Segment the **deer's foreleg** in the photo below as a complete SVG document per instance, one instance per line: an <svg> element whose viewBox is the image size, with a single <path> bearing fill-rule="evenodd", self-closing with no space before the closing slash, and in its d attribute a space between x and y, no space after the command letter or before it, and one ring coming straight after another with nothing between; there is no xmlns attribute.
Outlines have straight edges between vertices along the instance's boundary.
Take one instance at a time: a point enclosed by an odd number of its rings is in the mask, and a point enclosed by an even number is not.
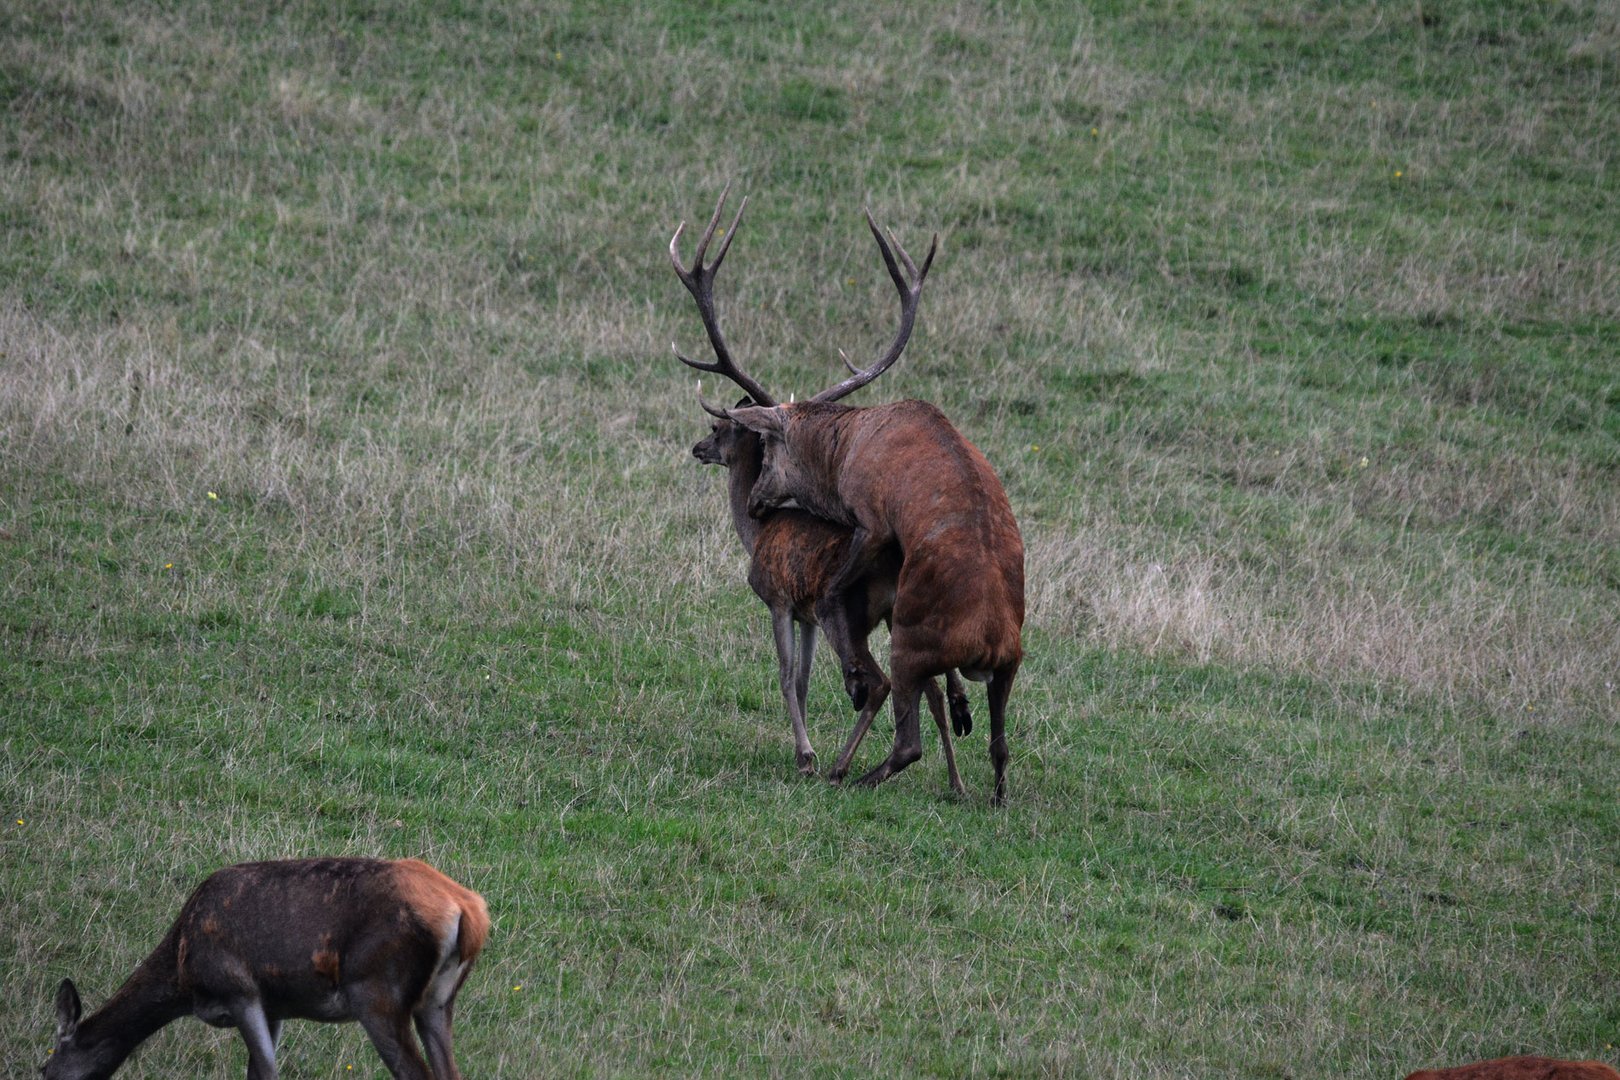
<svg viewBox="0 0 1620 1080"><path fill-rule="evenodd" d="M807 735L805 708L809 669L814 647L814 632L812 627L802 627L803 671L799 671L800 645L795 640L796 621L789 609L772 609L772 629L779 667L779 686L790 717L795 745L796 766L801 774L810 775L815 772L815 755Z"/></svg>

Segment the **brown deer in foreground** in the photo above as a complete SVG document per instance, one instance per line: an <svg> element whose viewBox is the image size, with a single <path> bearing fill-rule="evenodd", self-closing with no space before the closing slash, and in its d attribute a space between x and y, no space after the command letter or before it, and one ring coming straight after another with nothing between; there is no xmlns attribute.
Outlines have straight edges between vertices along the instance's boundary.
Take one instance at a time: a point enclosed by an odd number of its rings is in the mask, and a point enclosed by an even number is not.
<svg viewBox="0 0 1620 1080"><path fill-rule="evenodd" d="M914 400L856 409L835 401L877 377L899 357L893 345L878 361L804 403L734 408L726 416L764 437L763 472L753 486L749 512L758 518L791 501L811 513L853 528L848 558L828 588L837 594L873 570L896 545L902 558L892 615L890 664L896 729L891 755L859 782L875 785L921 757L917 704L926 679L954 668L969 678L987 681L991 722L990 753L995 775L994 803L1005 802L1005 706L1022 657L1021 629L1024 616L1024 551L1021 535L1002 486L983 455L931 404ZM892 251L868 213L891 277L903 298L919 291L935 249L919 269L891 234ZM904 307L899 345L909 333L915 305ZM893 256L897 253L912 281L908 284Z"/></svg>
<svg viewBox="0 0 1620 1080"><path fill-rule="evenodd" d="M748 582L771 611L781 690L794 732L797 766L802 774L814 772L815 755L807 736L805 706L817 626L821 625L841 662L847 689L860 716L828 779L840 780L878 710L890 693L890 683L866 645L872 628L889 618L899 566L898 551L892 549L850 588L835 594L828 589L832 579L848 560L850 530L797 510L781 510L758 521L747 511L764 456L758 436L731 421L723 411L708 408L715 418L710 435L692 447L698 461L726 466L733 525L751 560ZM721 332L713 300L713 281L746 208L745 198L711 265L703 260L719 223L726 196L723 192L710 223L700 241L692 268L685 267L677 250L684 222L673 236L668 250L677 275L695 299L717 360L711 363L677 357L698 370L723 374L749 392L741 404L776 403L772 395L735 365ZM923 688L940 734L952 791L964 795L937 683L930 678ZM959 677L952 671L946 673L952 723L959 736L971 731L971 715ZM907 333L896 342L896 356L909 334L910 318L906 320ZM913 314L917 296L908 297Z"/></svg>
<svg viewBox="0 0 1620 1080"><path fill-rule="evenodd" d="M1450 1068L1418 1071L1410 1074L1405 1080L1620 1080L1620 1072L1603 1062L1594 1060L1574 1061L1529 1056L1494 1059Z"/></svg>
<svg viewBox="0 0 1620 1080"><path fill-rule="evenodd" d="M99 1011L82 1019L80 997L71 980L63 980L56 995L57 1042L42 1072L46 1080L97 1080L110 1076L141 1042L172 1021L190 1014L215 1027L237 1027L248 1049L248 1080L276 1080L275 1050L284 1020L358 1021L397 1080L460 1080L450 1047L453 1002L486 939L491 922L480 896L421 861L328 858L240 864L215 872L192 893L162 941ZM412 1036L413 1024L428 1054L425 1061Z"/></svg>

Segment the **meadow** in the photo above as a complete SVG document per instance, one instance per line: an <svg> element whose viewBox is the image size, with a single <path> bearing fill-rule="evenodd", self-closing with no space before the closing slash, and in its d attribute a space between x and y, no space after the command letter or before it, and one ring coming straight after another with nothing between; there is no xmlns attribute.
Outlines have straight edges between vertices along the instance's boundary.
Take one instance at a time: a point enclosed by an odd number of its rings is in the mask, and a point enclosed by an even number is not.
<svg viewBox="0 0 1620 1080"><path fill-rule="evenodd" d="M224 863L325 853L423 857L485 895L496 925L458 1006L458 1057L468 1077L715 1075L1378 1078L1505 1053L1620 1057L1620 16L1604 1L1046 3L485 2L233 4L15 0L0 7L0 1052L4 1076L31 1075L51 1045L53 988L70 975L95 1007L154 945L192 885ZM1027 659L1010 703L1009 806L991 809L984 723L957 749L971 799L952 800L928 723L923 761L874 791L798 777L764 609L748 590L720 474L688 453L709 426L669 342L703 356L702 328L664 250L678 222L702 225L727 181L751 203L719 282L720 316L739 359L775 392L814 393L889 340L896 302L860 213L868 205L914 253L941 239L907 356L852 404L921 396L940 405L999 470L1027 542ZM241 1076L237 1037L185 1020L151 1040L120 1077ZM285 1077L386 1076L359 1028L289 1024L281 1055ZM825 655L811 687L811 737L826 766L853 717ZM855 765L887 752L886 713Z"/></svg>

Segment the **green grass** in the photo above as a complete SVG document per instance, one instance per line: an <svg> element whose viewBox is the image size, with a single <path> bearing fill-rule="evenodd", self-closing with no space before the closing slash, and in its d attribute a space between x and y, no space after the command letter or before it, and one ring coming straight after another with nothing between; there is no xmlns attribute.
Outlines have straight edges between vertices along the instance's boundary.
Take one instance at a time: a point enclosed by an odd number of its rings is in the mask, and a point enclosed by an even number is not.
<svg viewBox="0 0 1620 1080"><path fill-rule="evenodd" d="M156 941L190 887L215 866L253 858L342 853L424 856L487 896L497 928L458 1010L459 1058L469 1076L852 1075L1369 1078L1511 1052L1620 1057L1620 735L1620 185L1620 23L1606 4L1017 4L980 10L917 4L375 5L130 5L84 0L0 12L0 972L0 1058L29 1071L50 1046L52 988L66 974L98 1005ZM813 393L892 334L895 301L859 215L866 204L915 251L942 235L913 345L864 400L933 399L997 466L1029 545L1028 659L1011 702L1011 806L992 812L982 737L961 746L971 802L947 798L938 751L874 793L798 779L766 626L725 515L721 478L686 452L707 426L667 342L701 348L701 327L663 252L678 220L702 223L727 180L752 201L719 287L731 345L768 387ZM184 1022L159 1035L121 1076L241 1075L235 1036ZM383 1076L359 1029L290 1026L284 1076ZM811 738L827 762L851 719L830 663L813 681ZM883 753L884 720L860 760Z"/></svg>

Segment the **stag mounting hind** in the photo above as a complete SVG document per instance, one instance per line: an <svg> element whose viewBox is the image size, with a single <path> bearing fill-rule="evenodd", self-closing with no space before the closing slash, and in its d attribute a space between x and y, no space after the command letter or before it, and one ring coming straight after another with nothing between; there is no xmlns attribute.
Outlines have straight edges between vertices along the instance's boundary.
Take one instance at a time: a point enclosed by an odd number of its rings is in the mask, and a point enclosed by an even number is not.
<svg viewBox="0 0 1620 1080"><path fill-rule="evenodd" d="M789 502L852 530L848 557L828 587L835 595L870 573L897 549L901 559L891 620L890 672L896 732L889 757L859 781L876 785L921 756L917 709L924 684L932 676L955 669L970 678L988 682L995 804L1006 801L1005 707L1022 657L1021 629L1024 616L1024 548L1005 490L985 458L932 404L912 400L858 409L835 402L880 375L897 360L911 334L918 296L936 250L932 244L920 269L890 233L888 242L868 212L867 221L902 300L901 329L882 357L807 401L783 405L767 402L726 410L726 416L764 438L762 473L753 486L749 512L758 519Z"/></svg>
<svg viewBox="0 0 1620 1080"><path fill-rule="evenodd" d="M842 780L860 743L890 692L890 683L866 644L873 628L890 617L899 567L898 551L888 551L848 588L835 592L828 586L849 560L850 529L797 510L783 510L756 521L748 509L763 459L760 438L705 403L714 420L711 433L692 448L699 462L726 466L733 525L751 560L748 582L771 612L781 691L794 732L797 767L805 775L814 772L815 755L807 734L805 707L817 625L823 629L840 660L847 690L860 715L828 778ZM669 253L676 272L696 302L716 359L707 363L676 355L690 367L728 377L749 395L739 405L776 403L773 395L736 365L721 333L714 302L713 282L747 206L744 198L711 264L703 261L721 219L727 193L723 192L689 269L682 261L678 246L684 222L671 240ZM941 737L950 785L957 794L965 793L957 768L938 683L931 678L922 686ZM954 671L946 671L952 725L959 736L971 731L971 715L962 683Z"/></svg>

